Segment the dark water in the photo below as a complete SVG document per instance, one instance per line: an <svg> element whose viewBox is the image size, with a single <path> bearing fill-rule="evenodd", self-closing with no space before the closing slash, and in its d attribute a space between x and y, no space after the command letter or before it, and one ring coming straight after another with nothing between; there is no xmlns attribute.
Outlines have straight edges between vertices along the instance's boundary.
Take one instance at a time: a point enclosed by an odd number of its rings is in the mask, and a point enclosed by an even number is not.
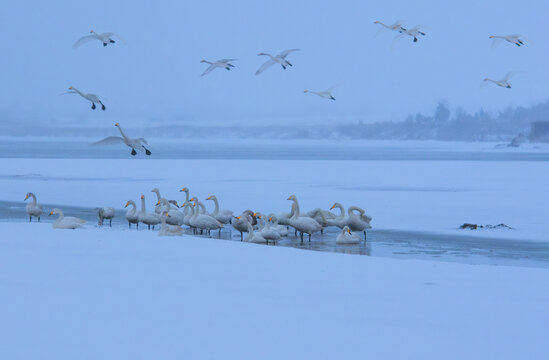
<svg viewBox="0 0 549 360"><path fill-rule="evenodd" d="M280 241L276 246L282 246L319 251L404 259L414 259L433 260L474 264L507 265L513 266L549 268L549 245L545 243L521 240L491 239L474 237L467 234L469 230L465 230L463 235L441 235L418 232L379 230L371 229L367 235L367 241L357 245L336 245L335 240L339 232L338 228L328 228L323 235L317 234L313 236L310 243L307 239L302 243L294 234ZM28 221L24 202L12 202L0 201L0 221L8 221L13 222ZM97 227L97 213L94 209L78 207L45 205L43 209L50 209L54 207L61 207L67 215L80 217L89 221L88 225ZM240 233L228 226L218 235L217 231L210 236L222 240L240 241ZM128 226L124 216L126 212L118 209L112 225L114 229L126 230ZM42 221L49 222L54 221L45 214ZM148 231L143 225L142 229L133 231ZM193 234L188 229L187 234Z"/></svg>
<svg viewBox="0 0 549 360"><path fill-rule="evenodd" d="M452 150L451 145L444 149L432 149L417 147L413 145L396 147L387 145L380 145L372 146L366 141L363 145L355 142L351 144L347 142L307 143L286 142L282 143L250 143L245 140L228 143L209 141L200 142L183 139L179 142L171 142L151 144L150 148L152 152L151 158L139 153L135 158L168 159L235 159L310 160L459 160L482 161L549 161L549 152L540 152L510 151L506 149L497 149L488 143L485 150L474 149L465 151L461 149ZM130 154L130 149L123 145L113 146L90 146L85 142L75 142L59 140L27 140L23 141L3 140L0 143L0 158L77 158L120 159L133 158Z"/></svg>

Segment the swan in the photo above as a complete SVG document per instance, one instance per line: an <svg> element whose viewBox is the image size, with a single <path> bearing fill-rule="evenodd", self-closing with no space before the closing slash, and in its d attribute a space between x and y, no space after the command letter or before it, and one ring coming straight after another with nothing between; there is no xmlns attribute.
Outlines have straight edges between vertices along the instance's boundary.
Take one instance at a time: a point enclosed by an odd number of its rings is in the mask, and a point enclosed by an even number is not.
<svg viewBox="0 0 549 360"><path fill-rule="evenodd" d="M103 145L111 145L116 144L123 143L132 149L131 154L133 157L137 154L136 150L147 153L145 155L151 155L151 152L143 145L148 145L147 141L143 138L130 138L125 134L121 128L119 123L114 124L118 129L122 136L123 137L112 136L108 137L96 142L91 144L92 146Z"/></svg>
<svg viewBox="0 0 549 360"><path fill-rule="evenodd" d="M333 87L326 90L318 92L309 90L304 90L304 93L309 93L314 94L322 98L323 98L335 101L336 100L334 96L332 95Z"/></svg>
<svg viewBox="0 0 549 360"><path fill-rule="evenodd" d="M84 93L77 89L72 86L68 87L69 91L64 92L63 94L77 94L79 95L85 99L91 102L92 104L91 108L94 110L96 109L96 103L100 104L103 111L107 108L105 106L100 100L97 95L89 93Z"/></svg>
<svg viewBox="0 0 549 360"><path fill-rule="evenodd" d="M312 210L307 213L307 216L312 218L318 222L322 227L321 233L323 233L324 228L332 225L330 220L334 220L336 217L334 214L329 211L318 208Z"/></svg>
<svg viewBox="0 0 549 360"><path fill-rule="evenodd" d="M501 87L507 88L511 88L511 84L509 82L510 78L514 75L514 72L509 72L504 78L500 80L494 80L489 78L485 78L484 81L485 82L491 82Z"/></svg>
<svg viewBox="0 0 549 360"><path fill-rule="evenodd" d="M128 200L126 204L125 203L125 208L129 206L130 205L132 205L132 208L127 211L125 216L128 222L129 227L131 230L131 224L136 224L136 227L138 230L139 218L137 211L135 202L132 200Z"/></svg>
<svg viewBox="0 0 549 360"><path fill-rule="evenodd" d="M266 219L265 218L263 214L259 213L258 213L253 214L259 219L261 220L261 224L258 230L262 237L268 241L272 241L274 243L282 238L280 234L276 229L272 228L271 227L271 223Z"/></svg>
<svg viewBox="0 0 549 360"><path fill-rule="evenodd" d="M111 207L103 207L98 209L98 215L99 219L98 221L98 225L101 226L103 225L103 220L108 219L109 221L109 226L112 227L112 219L114 218L115 214L115 209Z"/></svg>
<svg viewBox="0 0 549 360"><path fill-rule="evenodd" d="M198 207L205 209L204 204L199 201L196 197L192 197L191 201L195 201L196 205L195 206L195 212L191 220L191 224L197 228L197 229L206 230L208 234L213 230L219 229L219 232L223 228L223 224L221 223L213 217L209 215L204 213L200 213Z"/></svg>
<svg viewBox="0 0 549 360"><path fill-rule="evenodd" d="M49 214L50 215L58 214L59 216L52 225L53 228L58 229L74 229L78 228L83 227L86 222L85 220L74 217L65 217L62 211L58 208L54 208Z"/></svg>
<svg viewBox="0 0 549 360"><path fill-rule="evenodd" d="M231 225L235 229L240 232L241 237L241 241L243 241L243 234L244 232L248 232L248 228L246 223L250 221L253 226L253 215L254 213L250 210L245 210L241 215L237 217L233 220Z"/></svg>
<svg viewBox="0 0 549 360"><path fill-rule="evenodd" d="M524 40L522 36L520 35L509 35L499 36L493 35L488 38L493 39L493 42L492 47L494 47L502 40L506 41L512 44L519 46L519 47L524 45Z"/></svg>
<svg viewBox="0 0 549 360"><path fill-rule="evenodd" d="M223 224L227 224L231 222L231 220L233 217L233 211L225 209L221 210L219 210L219 206L218 201L215 195L211 195L211 196L206 199L206 200L210 200L214 201L215 207L214 211L210 214L210 215Z"/></svg>
<svg viewBox="0 0 549 360"><path fill-rule="evenodd" d="M32 222L32 216L37 217L39 223L43 210L43 208L41 204L37 204L37 199L34 193L30 192L28 193L27 193L25 198L24 201L26 201L29 197L32 198L31 202L26 205L26 211L29 216L29 221Z"/></svg>
<svg viewBox="0 0 549 360"><path fill-rule="evenodd" d="M243 217L239 216L235 218L239 221L243 221L241 222L246 226L246 230L248 234L244 241L248 242L257 243L264 243L268 244L268 240L264 238L261 233L257 232L256 231L255 233L252 225L249 220L250 220L250 216L245 216Z"/></svg>
<svg viewBox="0 0 549 360"><path fill-rule="evenodd" d="M339 203L335 203L330 209L331 210L335 208L339 208L340 210L340 215L338 216L334 219L328 220L327 218L327 222L329 226L335 226L341 228L342 228L347 225L348 220L345 215L345 210L343 206Z"/></svg>
<svg viewBox="0 0 549 360"><path fill-rule="evenodd" d="M184 208L183 213L183 224L189 226L190 226L189 220L194 214L194 212L190 202L187 202L183 203L182 206L180 206Z"/></svg>
<svg viewBox="0 0 549 360"><path fill-rule="evenodd" d="M114 33L110 32L101 33L97 33L93 30L90 31L91 35L84 36L82 37L74 43L73 48L74 49L78 48L81 45L90 41L97 40L102 42L103 46L107 46L108 44L112 44L116 42L112 39L112 37L116 37L124 42L125 42L120 36Z"/></svg>
<svg viewBox="0 0 549 360"><path fill-rule="evenodd" d="M345 226L337 237L336 240L336 244L358 244L361 242L361 238L357 235L351 232L349 226Z"/></svg>
<svg viewBox="0 0 549 360"><path fill-rule="evenodd" d="M387 25L380 21L375 21L374 24L378 24L382 26L384 28L392 31L396 31L400 33L401 33L406 30L402 27L403 23L402 21L397 21L391 25Z"/></svg>
<svg viewBox="0 0 549 360"><path fill-rule="evenodd" d="M175 209L172 209L168 200L164 198L160 198L156 205L161 207L162 211L162 213L167 212L169 216L166 220L166 222L170 225L177 225L179 226L183 224L184 216L181 212ZM177 206L177 202L175 205Z"/></svg>
<svg viewBox="0 0 549 360"><path fill-rule="evenodd" d="M409 36L413 37L413 42L418 42L418 39L419 35L425 36L426 34L420 30L420 26L416 26L414 27L409 29L401 28L405 34L409 35Z"/></svg>
<svg viewBox="0 0 549 360"><path fill-rule="evenodd" d="M225 68L226 70L230 70L232 66L233 67L235 66L230 63L232 61L236 61L236 59L220 59L215 62L211 62L206 60L201 60L200 63L206 63L211 65L200 75L203 76L213 71L214 69L219 68Z"/></svg>
<svg viewBox="0 0 549 360"><path fill-rule="evenodd" d="M348 208L347 226L353 231L359 231L363 232L366 240L366 230L371 228L370 221L371 223L372 218L366 215L363 209L356 206L352 206ZM359 214L354 213L356 210Z"/></svg>
<svg viewBox="0 0 549 360"><path fill-rule="evenodd" d="M296 195L291 195L287 200L293 201L295 206L295 211L293 216L290 220L290 225L294 228L301 233L301 239L303 242L303 234L305 233L309 235L309 241L311 241L311 236L314 232L321 231L322 227L317 221L309 217L300 217L300 211L299 204Z"/></svg>
<svg viewBox="0 0 549 360"><path fill-rule="evenodd" d="M272 65L276 63L280 64L284 70L285 68L286 70L287 66L293 66L290 62L286 60L286 57L291 53L295 51L299 51L301 49L289 49L282 52L278 55L273 57L271 54L262 52L257 55L260 56L267 56L271 59L267 61L256 71L255 76L256 74L256 76L260 74Z"/></svg>
<svg viewBox="0 0 549 360"><path fill-rule="evenodd" d="M149 230L152 228L154 230L155 225L158 225L160 222L160 217L158 214L154 213L147 213L146 210L145 199L144 195L141 195L141 210L139 214L138 215L139 221L147 225Z"/></svg>
<svg viewBox="0 0 549 360"><path fill-rule="evenodd" d="M157 195L157 203L155 206L155 213L160 214L169 209L169 204L166 208L162 203L161 205L161 201L162 197L161 196L158 188L155 188L150 191L153 192Z"/></svg>
<svg viewBox="0 0 549 360"><path fill-rule="evenodd" d="M190 202L189 195L189 189L186 187L183 188L179 191L181 192L185 192L186 198L185 203L189 203Z"/></svg>
<svg viewBox="0 0 549 360"><path fill-rule="evenodd" d="M170 214L166 211L161 214L161 228L159 232L158 231L158 236L180 236L184 233L184 229L182 228L178 225L168 225L166 221L170 218Z"/></svg>
<svg viewBox="0 0 549 360"><path fill-rule="evenodd" d="M273 223L270 225L271 229L273 229L277 231L281 236L287 236L289 233L289 231L286 226L280 225L279 224L278 219L275 214L270 214L269 217L268 221Z"/></svg>

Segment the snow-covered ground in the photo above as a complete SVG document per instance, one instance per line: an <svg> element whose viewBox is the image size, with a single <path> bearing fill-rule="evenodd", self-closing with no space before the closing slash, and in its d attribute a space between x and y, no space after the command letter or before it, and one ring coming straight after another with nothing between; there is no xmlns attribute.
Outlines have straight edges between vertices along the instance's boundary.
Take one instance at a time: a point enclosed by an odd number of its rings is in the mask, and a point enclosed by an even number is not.
<svg viewBox="0 0 549 360"><path fill-rule="evenodd" d="M53 230L49 224L9 223L2 225L4 235L0 240L0 288L0 356L4 359L173 359L191 358L282 359L362 359L367 358L400 359L547 359L548 290L548 269L482 266L412 260L408 261L315 252L194 237L162 238L148 232L115 231L111 229Z"/></svg>

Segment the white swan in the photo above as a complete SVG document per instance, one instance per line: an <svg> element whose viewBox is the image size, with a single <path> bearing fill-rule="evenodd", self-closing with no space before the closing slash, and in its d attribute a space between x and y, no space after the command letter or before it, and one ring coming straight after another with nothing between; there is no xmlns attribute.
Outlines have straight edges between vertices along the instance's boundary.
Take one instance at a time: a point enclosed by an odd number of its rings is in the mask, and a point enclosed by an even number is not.
<svg viewBox="0 0 549 360"><path fill-rule="evenodd" d="M345 226L337 237L336 240L336 244L359 244L361 241L361 237L351 232L350 228L347 226Z"/></svg>
<svg viewBox="0 0 549 360"><path fill-rule="evenodd" d="M155 206L155 213L160 214L161 214L169 209L169 205L165 206L166 205L161 204L160 200L162 199L158 188L155 188L150 191L153 192L157 195L157 203Z"/></svg>
<svg viewBox="0 0 549 360"><path fill-rule="evenodd" d="M301 239L303 242L303 234L305 233L309 235L309 241L311 241L311 235L315 232L321 231L322 227L317 221L309 217L300 217L300 209L299 204L295 195L291 195L287 200L293 201L295 206L295 211L293 216L290 220L290 225L300 232Z"/></svg>
<svg viewBox="0 0 549 360"><path fill-rule="evenodd" d="M333 87L323 91L318 92L309 90L304 90L304 93L310 93L318 96L322 98L331 100L335 101L336 100L334 96L332 95Z"/></svg>
<svg viewBox="0 0 549 360"><path fill-rule="evenodd" d="M185 202L186 203L190 202L189 195L189 189L186 187L183 188L179 191L181 192L185 192L186 197Z"/></svg>
<svg viewBox="0 0 549 360"><path fill-rule="evenodd" d="M109 226L112 227L112 219L114 218L115 214L115 209L111 207L103 207L98 209L98 225L101 226L103 225L103 221L105 220L109 220Z"/></svg>
<svg viewBox="0 0 549 360"><path fill-rule="evenodd" d="M159 214L153 213L147 213L146 210L145 199L144 195L141 195L141 210L139 214L138 215L139 221L147 225L149 230L152 228L154 230L155 225L159 224L161 220Z"/></svg>
<svg viewBox="0 0 549 360"><path fill-rule="evenodd" d="M349 206L348 211L347 224L352 231L359 231L363 232L366 240L366 230L371 228L370 223L372 219L370 216L366 215L364 210L362 208L355 206ZM356 210L359 214L354 213Z"/></svg>
<svg viewBox="0 0 549 360"><path fill-rule="evenodd" d="M204 204L199 201L195 196L190 200L196 202L195 209L194 207L195 212L191 220L191 224L197 228L197 229L206 230L209 235L211 230L215 230L223 228L223 224L221 223L213 217L207 214L199 212L198 207L205 209Z"/></svg>
<svg viewBox="0 0 549 360"><path fill-rule="evenodd" d="M172 208L171 204L168 200L164 198L159 198L161 199L157 202L157 206L159 206L160 205L162 209L162 213L167 212L169 216L168 216L166 220L169 225L179 225L177 226L183 225L184 217L183 213L174 208ZM177 207L177 203L173 204Z"/></svg>
<svg viewBox="0 0 549 360"><path fill-rule="evenodd" d="M410 36L413 38L413 42L418 42L418 39L419 35L425 36L426 34L420 30L420 26L415 26L415 27L408 29L402 28L405 34Z"/></svg>
<svg viewBox="0 0 549 360"><path fill-rule="evenodd" d="M25 198L24 201L26 201L29 197L32 198L31 202L26 205L26 211L29 216L29 221L32 222L32 216L37 217L39 223L43 210L43 208L41 204L37 204L37 199L34 193L30 192L28 193L27 193Z"/></svg>
<svg viewBox="0 0 549 360"><path fill-rule="evenodd" d="M499 80L494 80L489 78L485 78L484 81L485 82L491 82L501 87L507 88L511 88L511 85L509 81L511 77L516 73L514 72L509 72L503 79Z"/></svg>
<svg viewBox="0 0 549 360"><path fill-rule="evenodd" d="M48 214L51 215L58 214L59 216L52 225L53 228L60 229L74 229L78 228L83 227L86 222L85 220L74 217L65 217L61 209L55 208Z"/></svg>
<svg viewBox="0 0 549 360"><path fill-rule="evenodd" d="M128 200L126 204L125 203L125 208L129 206L130 205L132 205L132 208L127 211L125 216L127 221L128 221L129 228L131 229L131 224L136 224L136 228L138 229L139 219L135 202L132 200Z"/></svg>
<svg viewBox="0 0 549 360"><path fill-rule="evenodd" d="M253 226L252 225L250 221L250 217L246 215L246 216L242 217L240 216L236 217L237 220L242 222L246 227L246 232L247 230L248 234L244 241L248 242L257 243L268 243L267 239L264 238L261 233L257 232L254 232Z"/></svg>
<svg viewBox="0 0 549 360"><path fill-rule="evenodd" d="M278 219L275 214L274 215L273 213L269 215L269 217L268 221L273 223L270 226L270 228L277 231L280 235L281 236L286 236L290 233L286 226L280 225L279 224Z"/></svg>
<svg viewBox="0 0 549 360"><path fill-rule="evenodd" d="M503 40L520 47L521 46L525 45L524 41L525 41L523 37L521 35L515 34L513 35L496 36L494 35L489 37L489 38L494 40L493 41L492 47L495 47L499 42Z"/></svg>
<svg viewBox="0 0 549 360"><path fill-rule="evenodd" d="M374 24L378 24L382 26L384 28L392 31L396 31L401 33L405 30L402 25L403 25L403 22L401 21L397 21L391 25L387 25L380 21L375 21Z"/></svg>
<svg viewBox="0 0 549 360"><path fill-rule="evenodd" d="M215 195L211 195L205 200L210 200L214 201L215 207L214 211L210 214L210 215L223 224L227 224L231 222L231 220L233 217L233 211L225 209L220 210L219 207L218 201Z"/></svg>
<svg viewBox="0 0 549 360"><path fill-rule="evenodd" d="M147 153L145 155L151 155L151 153L144 145L148 145L147 141L143 138L130 138L125 134L121 128L119 123L114 124L118 129L122 136L123 137L111 136L103 139L97 142L91 144L92 146L103 145L110 145L123 143L132 149L131 155L135 156L137 154L136 150Z"/></svg>
<svg viewBox="0 0 549 360"><path fill-rule="evenodd" d="M82 44L86 43L90 41L97 40L102 42L103 46L107 46L108 44L112 44L116 42L112 39L112 37L116 37L124 42L126 41L123 39L118 35L112 32L98 33L97 34L94 30L90 30L91 35L84 36L82 37L74 43L73 48L75 49L82 45Z"/></svg>
<svg viewBox="0 0 549 360"><path fill-rule="evenodd" d="M330 209L331 210L335 208L339 208L341 214L334 219L326 219L329 226L335 226L340 228L344 228L347 224L348 220L345 215L345 210L343 206L339 203L335 203Z"/></svg>
<svg viewBox="0 0 549 360"><path fill-rule="evenodd" d="M275 56L270 55L272 54L262 52L257 55L260 56L267 56L271 59L267 61L256 71L255 75L259 75L260 74L272 65L276 63L280 64L281 65L283 69L285 69L289 66L293 66L290 62L286 60L286 57L291 53L295 51L299 51L299 49L289 49L282 52L279 55Z"/></svg>
<svg viewBox="0 0 549 360"><path fill-rule="evenodd" d="M184 233L184 229L182 228L178 225L169 225L168 226L167 221L170 217L169 213L166 211L161 214L161 228L159 232L158 231L158 236L180 236Z"/></svg>
<svg viewBox="0 0 549 360"><path fill-rule="evenodd" d="M241 241L243 241L243 234L244 232L248 232L247 222L253 223L253 218L252 218L254 213L250 210L245 210L242 214L234 219L231 224L234 229L240 232L241 237Z"/></svg>
<svg viewBox="0 0 549 360"><path fill-rule="evenodd" d="M202 60L199 62L210 64L210 66L200 75L203 76L207 74L208 74L217 68L223 68L227 70L230 70L232 66L233 67L235 66L230 63L232 61L236 61L236 59L220 59L215 62L211 62L206 60Z"/></svg>
<svg viewBox="0 0 549 360"><path fill-rule="evenodd" d="M77 89L72 86L71 85L68 89L70 90L65 92L61 95L66 94L77 94L84 98L85 99L91 102L92 104L91 108L94 110L96 109L96 103L100 104L103 111L107 108L105 106L98 97L97 95L89 93L84 93Z"/></svg>
<svg viewBox="0 0 549 360"><path fill-rule="evenodd" d="M272 241L274 243L282 238L280 234L276 229L272 228L271 227L271 223L265 218L263 214L259 213L255 213L254 215L261 221L260 226L258 230L262 237L268 241Z"/></svg>

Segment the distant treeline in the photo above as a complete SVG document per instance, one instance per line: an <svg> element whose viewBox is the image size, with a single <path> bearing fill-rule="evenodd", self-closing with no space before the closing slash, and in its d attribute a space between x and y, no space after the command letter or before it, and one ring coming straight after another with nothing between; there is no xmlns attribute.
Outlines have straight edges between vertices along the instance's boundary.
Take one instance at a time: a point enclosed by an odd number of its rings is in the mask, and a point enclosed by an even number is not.
<svg viewBox="0 0 549 360"><path fill-rule="evenodd" d="M125 129L131 133L141 134L146 133L149 138L159 137L166 138L205 138L304 139L380 139L425 140L482 141L495 141L510 140L520 134L528 136L532 122L549 121L549 100L528 108L521 107L511 108L497 114L491 114L482 110L472 114L459 109L451 112L446 103L439 103L431 115L418 114L409 116L404 121L368 123L359 122L351 123L342 122L331 125L231 125L233 124L211 126L206 124L195 125L187 121L181 125L172 120L169 125L160 119L133 129L129 125ZM21 122L20 124L0 127L0 134L6 136L96 137L112 135L113 127L93 127L64 124L55 126L55 121L47 125L42 122L31 125Z"/></svg>

